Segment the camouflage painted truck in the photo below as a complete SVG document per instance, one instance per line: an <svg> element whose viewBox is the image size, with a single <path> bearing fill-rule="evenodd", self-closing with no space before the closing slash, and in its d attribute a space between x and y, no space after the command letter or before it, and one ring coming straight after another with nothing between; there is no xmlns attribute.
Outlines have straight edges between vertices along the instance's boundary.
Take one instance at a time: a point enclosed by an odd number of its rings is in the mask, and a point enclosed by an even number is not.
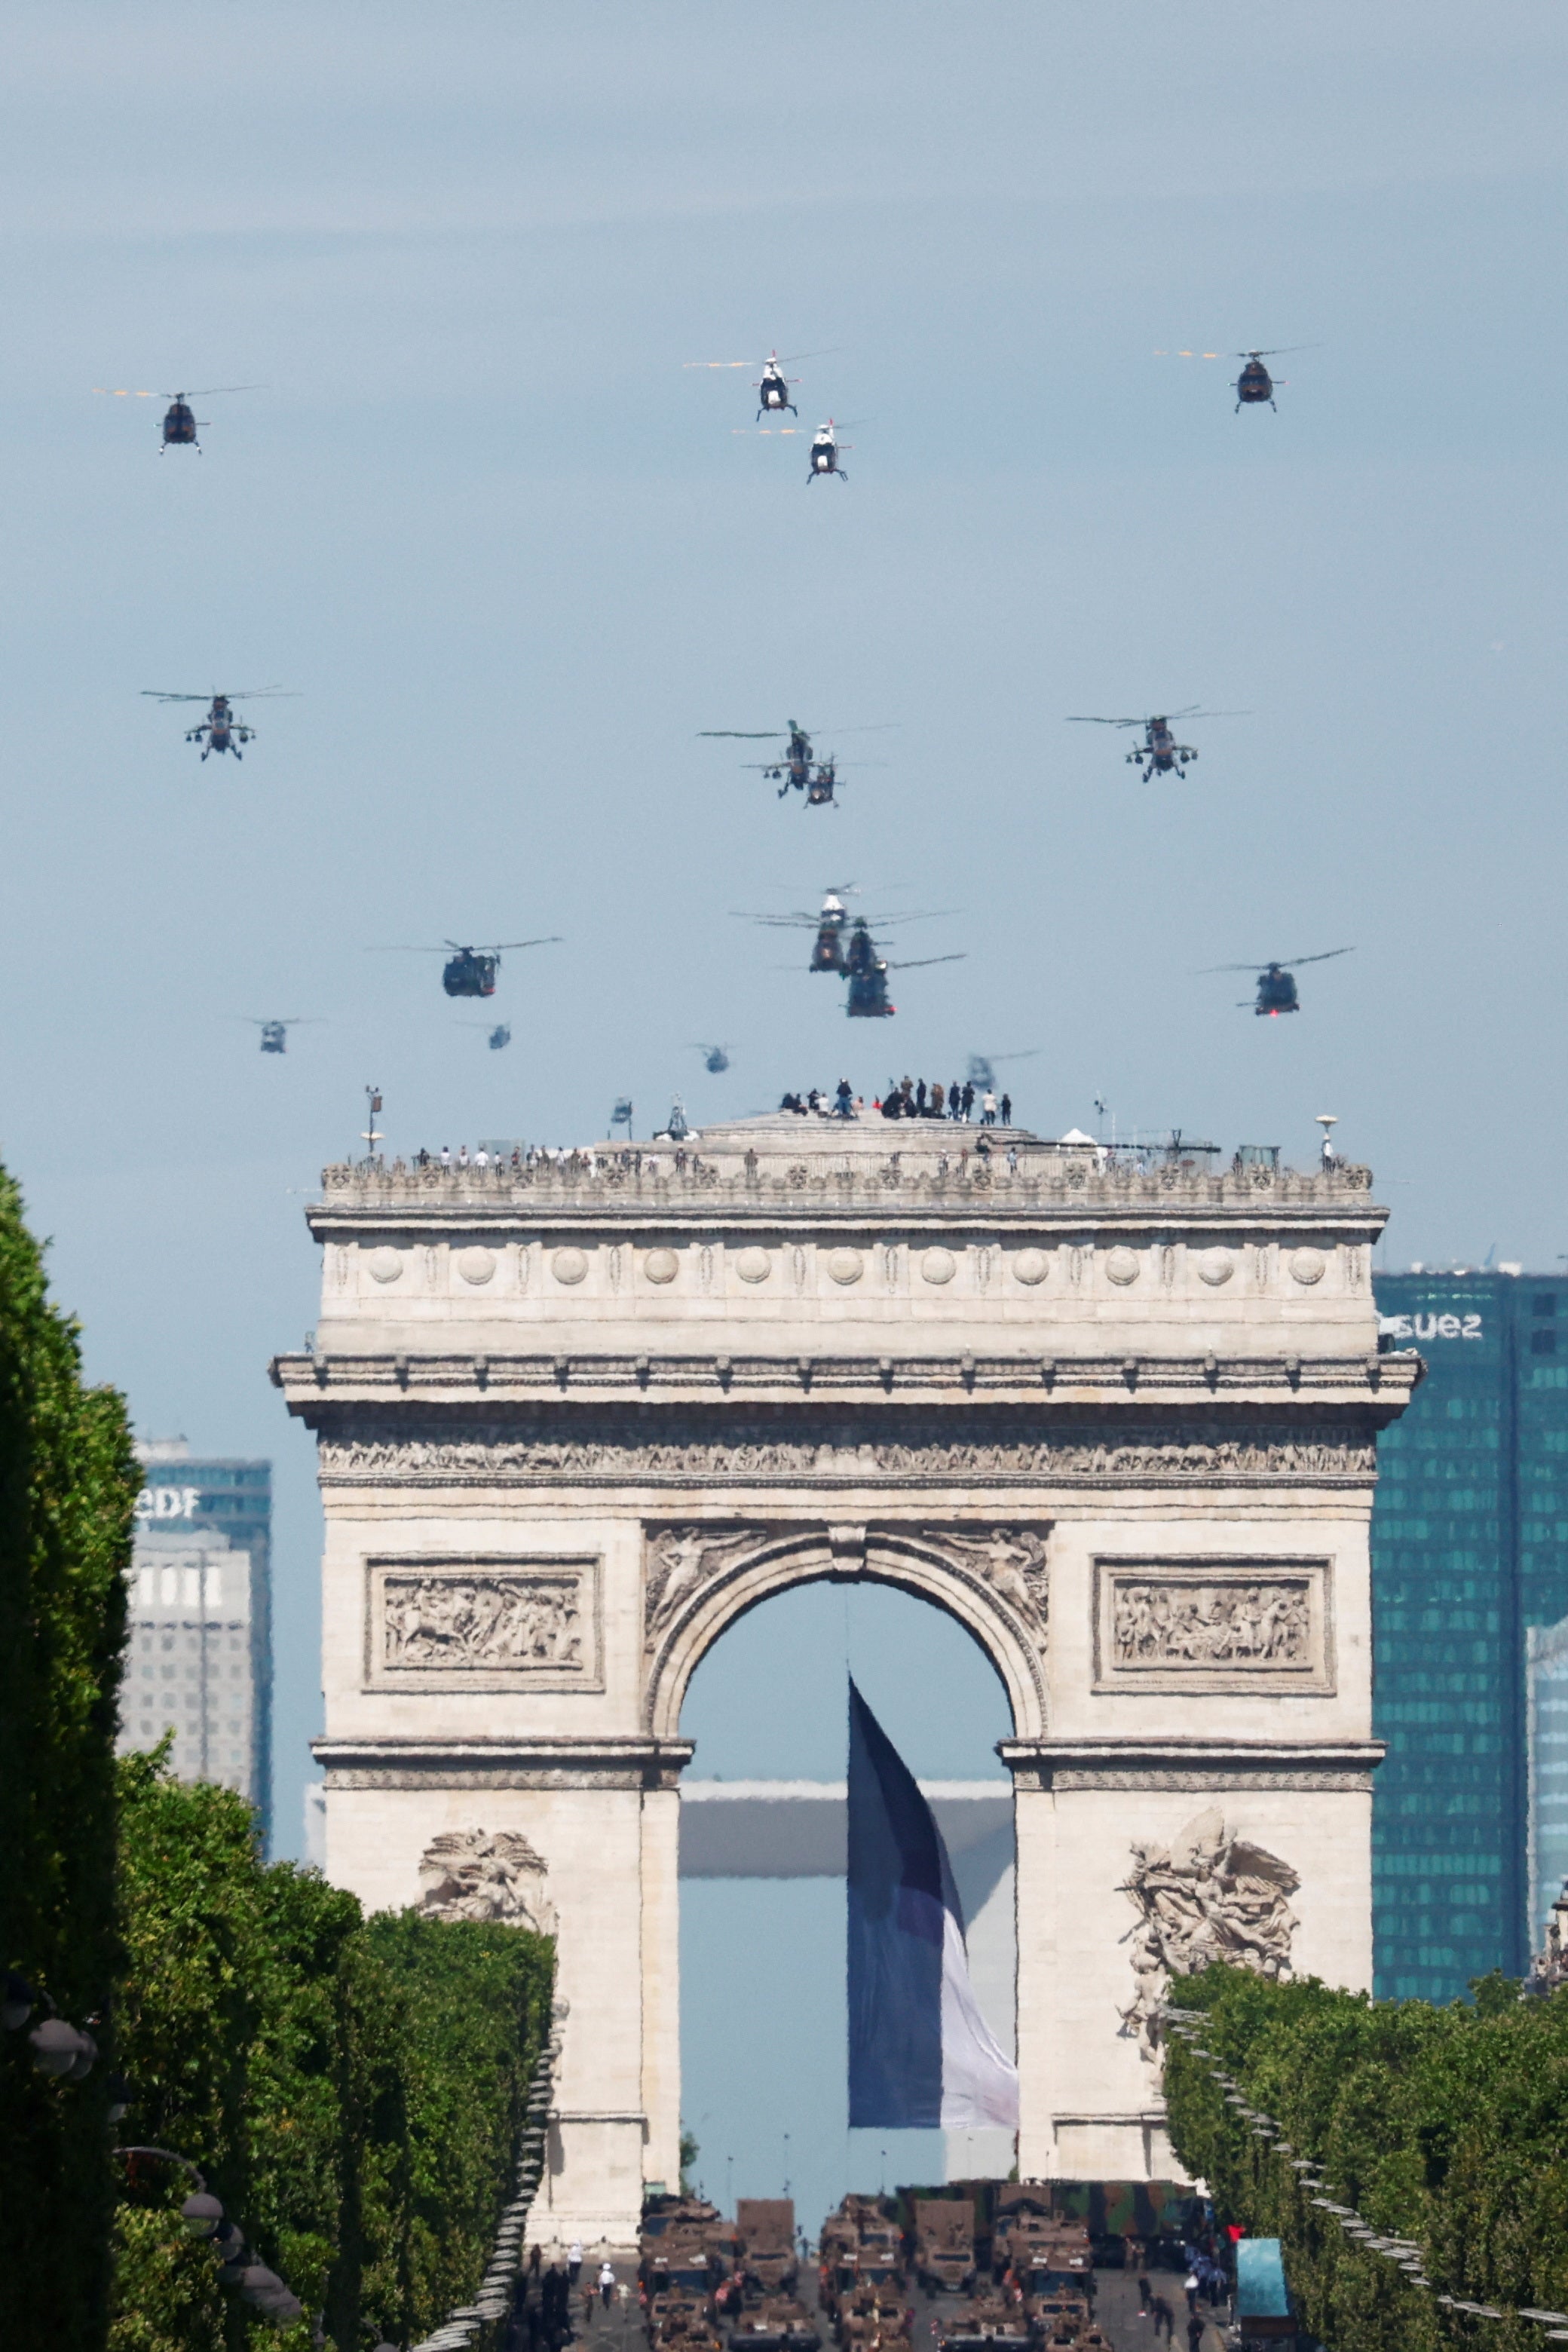
<svg viewBox="0 0 1568 2352"><path fill-rule="evenodd" d="M975 2273L973 2210L968 2199L918 2200L914 2207L915 2236L914 2265L918 2280L930 2292L964 2292L972 2286Z"/></svg>
<svg viewBox="0 0 1568 2352"><path fill-rule="evenodd" d="M798 2263L795 2238L795 2209L791 2199L738 2200L736 2209L736 2263L743 2275L749 2296L792 2294L797 2282Z"/></svg>

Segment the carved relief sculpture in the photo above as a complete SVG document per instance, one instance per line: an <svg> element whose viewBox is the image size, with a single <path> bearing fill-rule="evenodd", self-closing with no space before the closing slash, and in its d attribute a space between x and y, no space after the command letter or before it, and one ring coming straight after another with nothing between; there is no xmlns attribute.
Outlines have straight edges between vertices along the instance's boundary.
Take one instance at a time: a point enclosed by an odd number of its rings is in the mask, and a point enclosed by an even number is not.
<svg viewBox="0 0 1568 2352"><path fill-rule="evenodd" d="M1305 1579L1251 1584L1185 1585L1118 1582L1113 1596L1113 1642L1116 1664L1123 1666L1180 1663L1274 1665L1308 1664L1310 1657L1310 1601Z"/></svg>
<svg viewBox="0 0 1568 2352"><path fill-rule="evenodd" d="M1048 1572L1044 1538L1033 1529L994 1528L986 1538L969 1538L944 1529L937 1539L943 1549L976 1568L1030 1625L1043 1633L1048 1616Z"/></svg>
<svg viewBox="0 0 1568 2352"><path fill-rule="evenodd" d="M383 1613L384 1664L390 1668L432 1665L458 1669L529 1664L580 1668L583 1649L577 1582L489 1577L460 1579L389 1575L385 1580Z"/></svg>
<svg viewBox="0 0 1568 2352"><path fill-rule="evenodd" d="M1131 1871L1122 1886L1140 1916L1131 1937L1131 1958L1135 1988L1133 2000L1121 2011L1123 2030L1137 2036L1142 2057L1152 2062L1158 2052L1160 2011L1171 1979L1194 1973L1213 1961L1226 1961L1278 1980L1289 1977L1290 1939L1298 1922L1287 1901L1300 1885L1298 1874L1286 1862L1258 1846L1227 1833L1220 1811L1212 1808L1188 1823L1168 1848L1146 1842L1133 1842Z"/></svg>
<svg viewBox="0 0 1568 2352"><path fill-rule="evenodd" d="M426 1850L419 1864L420 1910L441 1919L500 1923L521 1927L546 1936L556 1933L556 1914L545 1895L547 1865L523 1835L510 1832L491 1832L477 1830L439 1833Z"/></svg>
<svg viewBox="0 0 1568 2352"><path fill-rule="evenodd" d="M704 1582L731 1564L739 1554L768 1538L768 1530L716 1531L698 1526L661 1530L648 1541L645 1604L646 1642L650 1650L661 1631Z"/></svg>

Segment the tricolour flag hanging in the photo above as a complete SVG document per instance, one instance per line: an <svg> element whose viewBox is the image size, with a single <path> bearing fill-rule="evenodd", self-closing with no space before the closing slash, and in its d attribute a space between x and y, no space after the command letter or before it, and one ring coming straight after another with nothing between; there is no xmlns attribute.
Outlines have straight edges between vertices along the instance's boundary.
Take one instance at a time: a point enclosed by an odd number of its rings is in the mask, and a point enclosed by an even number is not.
<svg viewBox="0 0 1568 2352"><path fill-rule="evenodd" d="M917 1784L851 1680L849 1690L847 1934L849 2126L884 2128L1018 2126L1018 2075L981 2016L970 1982L962 1910L942 1833Z"/></svg>

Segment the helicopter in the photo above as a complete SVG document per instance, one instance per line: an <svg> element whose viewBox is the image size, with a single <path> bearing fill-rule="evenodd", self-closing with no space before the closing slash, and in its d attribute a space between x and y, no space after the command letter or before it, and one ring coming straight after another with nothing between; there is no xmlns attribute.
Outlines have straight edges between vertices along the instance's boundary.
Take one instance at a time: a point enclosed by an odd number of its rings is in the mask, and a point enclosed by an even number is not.
<svg viewBox="0 0 1568 2352"><path fill-rule="evenodd" d="M971 1053L967 1060L966 1077L979 1092L997 1090L996 1064L1017 1059L1037 1057L1040 1049L1025 1049L1020 1051L1001 1055L991 1055Z"/></svg>
<svg viewBox="0 0 1568 2352"><path fill-rule="evenodd" d="M503 951L560 942L559 934L527 940L500 943L479 948L447 940L438 948L396 947L380 951L449 954L442 973L442 987L450 997L488 998L495 993L496 979Z"/></svg>
<svg viewBox="0 0 1568 2352"><path fill-rule="evenodd" d="M730 1068L730 1050L727 1045L696 1042L692 1048L703 1055L705 1068L710 1075L722 1074Z"/></svg>
<svg viewBox="0 0 1568 2352"><path fill-rule="evenodd" d="M297 1017L284 1020L250 1018L247 1025L257 1026L260 1032L259 1049L263 1054L282 1055L287 1051L287 1031L295 1025L315 1025L317 1017Z"/></svg>
<svg viewBox="0 0 1568 2352"><path fill-rule="evenodd" d="M237 761L244 757L239 746L253 740L255 730L237 720L233 706L238 700L292 696L292 690L275 688L249 690L241 695L213 693L205 719L184 735L186 742L202 742L201 757L204 763L211 752L232 752ZM208 698L201 694L176 694L143 688L142 696L166 702L201 702Z"/></svg>
<svg viewBox="0 0 1568 2352"><path fill-rule="evenodd" d="M493 1026L486 1023L466 1023L462 1024L476 1029L482 1029L486 1032L488 1046L493 1051L504 1049L511 1041L511 1030L510 1024L502 1024Z"/></svg>
<svg viewBox="0 0 1568 2352"><path fill-rule="evenodd" d="M1257 973L1257 997L1252 1008L1258 1017L1273 1017L1300 1011L1299 993L1292 966L1324 961L1354 951L1353 946L1316 954L1268 962L1260 971L1256 964L1240 963L1205 969L1209 972L1243 971ZM1246 1009L1244 1002L1237 1009Z"/></svg>
<svg viewBox="0 0 1568 2352"><path fill-rule="evenodd" d="M799 911L779 915L731 910L741 918L775 928L809 928L816 931L807 969L814 972L827 972L843 977L847 970L843 939L849 919L843 897L854 891L856 885L848 884L828 889L817 914Z"/></svg>
<svg viewBox="0 0 1568 2352"><path fill-rule="evenodd" d="M927 959L907 960L895 965L879 954L865 917L856 917L844 954L847 990L845 1012L848 1017L892 1017L898 1010L888 995L888 975L890 970L913 969L964 959L963 951Z"/></svg>
<svg viewBox="0 0 1568 2352"><path fill-rule="evenodd" d="M764 362L747 361L717 362L683 362L687 369L723 370L747 368L759 364L762 372L755 387L759 395L758 420L768 415L779 415L785 412L797 416L798 411L789 397L790 389L800 380L785 377L783 366L805 359L827 354L822 352L786 355L782 362L774 348Z"/></svg>
<svg viewBox="0 0 1568 2352"><path fill-rule="evenodd" d="M192 399L239 393L261 387L249 385L210 388L192 394L182 392L158 394L118 388L96 387L97 392L117 397L162 398L171 403L161 424L160 456L170 446L193 446L201 454L197 435L198 423L205 425L209 420L197 420L190 404Z"/></svg>
<svg viewBox="0 0 1568 2352"><path fill-rule="evenodd" d="M819 429L812 443L808 483L822 476L837 475L841 481L847 481L847 474L839 462L841 450L853 445L841 444L837 441L834 420L830 417L826 425Z"/></svg>
<svg viewBox="0 0 1568 2352"><path fill-rule="evenodd" d="M1246 363L1233 388L1237 393L1236 414L1244 405L1268 404L1278 413L1273 394L1277 385L1264 363L1266 357L1281 355L1309 347L1296 346L1261 352L1254 350L1237 353Z"/></svg>
<svg viewBox="0 0 1568 2352"><path fill-rule="evenodd" d="M837 753L821 759L814 751L810 733L792 719L788 724L786 746L781 756L757 764L758 772L779 785L778 798L784 799L792 789L804 793L805 806L837 805L834 793L838 780ZM776 731L771 730L701 730L702 738L776 741ZM887 731L889 722L874 726L837 730L842 732Z"/></svg>
<svg viewBox="0 0 1568 2352"><path fill-rule="evenodd" d="M1177 742L1172 733L1170 719L1207 718L1244 715L1247 713L1204 711L1194 706L1173 714L1131 718L1103 718L1070 714L1067 723L1101 723L1121 728L1141 727L1144 730L1144 745L1127 753L1126 763L1139 765L1143 780L1148 782L1155 773L1184 775L1187 764L1197 760L1197 750Z"/></svg>

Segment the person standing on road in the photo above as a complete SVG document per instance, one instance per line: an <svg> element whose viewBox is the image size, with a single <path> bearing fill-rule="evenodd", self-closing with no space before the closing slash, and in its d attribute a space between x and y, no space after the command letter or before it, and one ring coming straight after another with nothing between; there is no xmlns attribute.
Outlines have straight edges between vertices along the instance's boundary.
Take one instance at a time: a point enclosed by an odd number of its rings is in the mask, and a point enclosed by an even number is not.
<svg viewBox="0 0 1568 2352"><path fill-rule="evenodd" d="M571 2287L576 2287L583 2265L584 2252L582 2242L574 2240L569 2245L567 2262L568 2283ZM1190 2283L1195 2287L1195 2280Z"/></svg>
<svg viewBox="0 0 1568 2352"><path fill-rule="evenodd" d="M606 2312L610 2309L615 2294L616 2283L615 2271L612 2263L607 2259L601 2266L598 2276L598 2280L602 2306Z"/></svg>

